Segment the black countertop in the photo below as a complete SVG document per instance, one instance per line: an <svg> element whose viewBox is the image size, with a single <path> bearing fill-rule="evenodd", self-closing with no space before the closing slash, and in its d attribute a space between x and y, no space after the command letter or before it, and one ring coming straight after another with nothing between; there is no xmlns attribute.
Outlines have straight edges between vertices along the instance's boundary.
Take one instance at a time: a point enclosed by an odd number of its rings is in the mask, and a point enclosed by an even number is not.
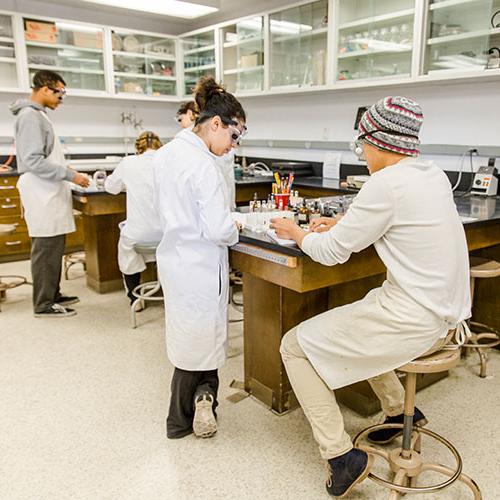
<svg viewBox="0 0 500 500"><path fill-rule="evenodd" d="M500 220L500 197L456 196L455 201L459 214L461 217L464 225L488 222L494 222ZM295 256L305 256L298 246L284 246L277 243L264 233L255 233L244 229L241 233L239 242L251 244L256 246L288 255ZM329 197L326 199L331 199L336 197Z"/></svg>
<svg viewBox="0 0 500 500"><path fill-rule="evenodd" d="M326 179L328 178L309 176L311 177L295 177L293 187L295 188L306 187L329 190L336 190L347 193L355 193L359 190L340 187L340 181L335 179ZM255 176L242 177L236 179L236 186L241 186L259 184L272 184L274 181L274 177L268 176L261 176L257 175Z"/></svg>

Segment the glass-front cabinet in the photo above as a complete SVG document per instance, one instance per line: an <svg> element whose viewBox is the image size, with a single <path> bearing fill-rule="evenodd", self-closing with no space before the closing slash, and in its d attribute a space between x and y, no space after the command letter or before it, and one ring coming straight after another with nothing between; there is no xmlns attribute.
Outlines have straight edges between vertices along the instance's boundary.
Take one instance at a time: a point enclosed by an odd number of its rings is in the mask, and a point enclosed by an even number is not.
<svg viewBox="0 0 500 500"><path fill-rule="evenodd" d="M214 29L206 32L191 35L181 39L184 70L184 87L183 92L185 97L191 95L194 87L200 77L210 75L216 77L216 57L215 34Z"/></svg>
<svg viewBox="0 0 500 500"><path fill-rule="evenodd" d="M223 47L223 72L222 79L229 92L245 93L263 90L264 80L264 18L260 16L247 19L220 29L221 42Z"/></svg>
<svg viewBox="0 0 500 500"><path fill-rule="evenodd" d="M326 84L328 16L328 0L320 0L314 2L270 14L269 19L270 47L270 87L293 86L316 86Z"/></svg>
<svg viewBox="0 0 500 500"><path fill-rule="evenodd" d="M12 22L12 17L8 15L0 15L0 88L16 88L19 86L18 81L15 49L14 36Z"/></svg>
<svg viewBox="0 0 500 500"><path fill-rule="evenodd" d="M336 0L339 19L339 24L337 46L337 81L374 78L409 77L411 73L413 45L413 34L415 10L415 0Z"/></svg>
<svg viewBox="0 0 500 500"><path fill-rule="evenodd" d="M125 30L113 29L111 33L111 39L113 58L113 70L115 90L116 94L135 94L158 97L176 95L177 90L175 38L170 38Z"/></svg>
<svg viewBox="0 0 500 500"><path fill-rule="evenodd" d="M103 45L103 28L63 21L50 21L24 17L23 21L30 83L35 72L42 69L57 71L65 80L69 91L75 89L82 90L105 91L105 79Z"/></svg>
<svg viewBox="0 0 500 500"><path fill-rule="evenodd" d="M500 0L431 0L427 17L427 35L424 62L424 74L430 74L438 72L478 70L488 68L495 69L499 67L500 47Z"/></svg>

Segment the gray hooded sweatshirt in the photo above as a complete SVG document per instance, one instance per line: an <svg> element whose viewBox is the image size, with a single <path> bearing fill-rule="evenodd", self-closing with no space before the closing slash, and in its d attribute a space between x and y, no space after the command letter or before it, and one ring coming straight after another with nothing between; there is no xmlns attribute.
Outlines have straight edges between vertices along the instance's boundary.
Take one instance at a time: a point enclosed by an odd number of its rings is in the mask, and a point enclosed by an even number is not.
<svg viewBox="0 0 500 500"><path fill-rule="evenodd" d="M53 150L54 136L53 128L47 119L41 115L46 112L44 107L28 99L19 99L10 106L11 112L16 116L15 125L15 133L17 168L20 173L30 172L41 178L52 181L73 180L76 172L65 165L52 162L47 159Z"/></svg>

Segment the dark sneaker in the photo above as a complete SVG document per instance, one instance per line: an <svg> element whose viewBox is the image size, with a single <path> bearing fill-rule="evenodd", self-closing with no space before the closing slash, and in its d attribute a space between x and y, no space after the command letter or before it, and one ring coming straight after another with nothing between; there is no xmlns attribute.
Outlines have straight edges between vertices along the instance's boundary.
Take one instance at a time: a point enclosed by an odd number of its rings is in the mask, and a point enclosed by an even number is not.
<svg viewBox="0 0 500 500"><path fill-rule="evenodd" d="M403 434L403 429L380 429L369 433L367 437L370 442L377 444L387 444L393 441L397 437ZM428 421L422 412L415 406L413 421L413 425L421 427L425 426L428 422ZM399 415L386 417L383 423L386 424L403 424L404 420L404 413Z"/></svg>
<svg viewBox="0 0 500 500"><path fill-rule="evenodd" d="M39 318L51 317L58 318L68 317L76 315L76 311L72 309L64 307L59 304L53 304L50 308L45 311L38 313L34 312L34 317Z"/></svg>
<svg viewBox="0 0 500 500"><path fill-rule="evenodd" d="M212 394L205 393L197 397L195 404L195 413L193 421L193 432L197 437L208 438L214 436L217 431L217 425L213 409L214 400Z"/></svg>
<svg viewBox="0 0 500 500"><path fill-rule="evenodd" d="M353 489L355 485L363 481L368 475L372 466L374 459L373 455L369 454L364 451L354 447L352 450L340 456L328 460L328 478L326 484L326 489L330 495L340 498L345 496Z"/></svg>
<svg viewBox="0 0 500 500"><path fill-rule="evenodd" d="M73 296L59 295L54 301L55 303L65 307L79 302L79 298L77 296Z"/></svg>

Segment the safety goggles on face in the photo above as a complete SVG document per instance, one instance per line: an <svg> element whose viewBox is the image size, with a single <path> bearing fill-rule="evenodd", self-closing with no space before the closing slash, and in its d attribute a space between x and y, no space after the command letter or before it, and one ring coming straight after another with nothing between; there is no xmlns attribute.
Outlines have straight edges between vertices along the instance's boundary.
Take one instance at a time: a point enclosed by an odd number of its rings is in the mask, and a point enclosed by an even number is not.
<svg viewBox="0 0 500 500"><path fill-rule="evenodd" d="M383 133L395 136L399 136L408 138L412 138L418 140L419 138L418 136L411 134L407 134L385 129L379 129L363 133L359 135L354 138L350 145L350 149L355 153L359 160L365 160L363 144L365 143L365 137L372 136L377 133Z"/></svg>
<svg viewBox="0 0 500 500"><path fill-rule="evenodd" d="M246 135L247 131L247 129L244 125L242 130L241 131L234 126L232 125L228 125L228 127L230 131L231 142L236 145L239 145L242 138Z"/></svg>
<svg viewBox="0 0 500 500"><path fill-rule="evenodd" d="M177 121L175 122L180 124L181 123L183 118L182 119L182 115L178 115L174 117L174 120Z"/></svg>
<svg viewBox="0 0 500 500"><path fill-rule="evenodd" d="M48 87L53 93L55 95L60 99L62 99L67 96L67 92L65 88L58 88Z"/></svg>

